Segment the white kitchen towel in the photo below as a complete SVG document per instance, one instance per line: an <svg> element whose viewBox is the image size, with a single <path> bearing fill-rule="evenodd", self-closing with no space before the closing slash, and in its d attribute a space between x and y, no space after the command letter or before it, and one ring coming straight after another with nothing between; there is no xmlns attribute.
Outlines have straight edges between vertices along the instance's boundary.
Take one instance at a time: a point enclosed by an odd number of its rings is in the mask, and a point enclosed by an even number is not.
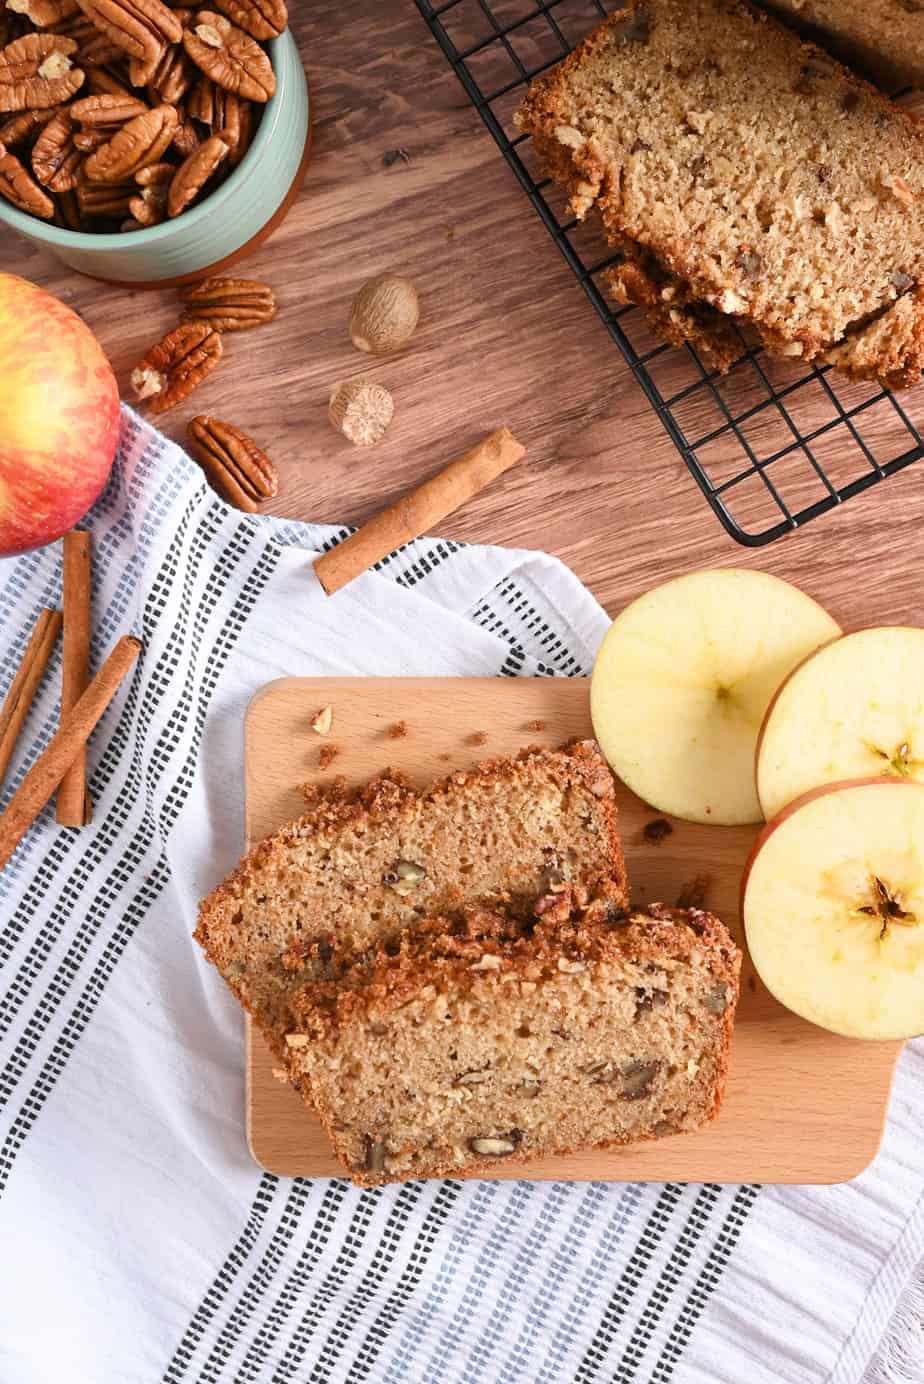
<svg viewBox="0 0 924 1384"><path fill-rule="evenodd" d="M283 1180L253 1164L244 1139L242 1016L190 938L198 898L233 865L242 844L242 715L258 686L281 674L566 676L587 673L607 620L596 602L557 561L535 554L422 539L329 601L319 590L308 556L343 535L327 528L242 515L223 506L182 453L126 411L120 463L90 519L95 546L94 662L127 630L144 638L144 655L103 720L89 752L94 821L86 830L58 829L47 809L0 878L0 1378L3 1384L131 1384L135 1381L387 1381L391 1384L567 1384L603 1380L689 1384L856 1384L879 1351L877 1382L921 1380L920 1290L912 1276L924 1250L923 1051L914 1045L902 1059L884 1146L874 1165L851 1185L824 1189L449 1181L359 1192L343 1180ZM57 546L0 563L0 694L10 681L39 608L61 600L61 554ZM60 664L52 662L5 788L9 793L55 729Z"/></svg>

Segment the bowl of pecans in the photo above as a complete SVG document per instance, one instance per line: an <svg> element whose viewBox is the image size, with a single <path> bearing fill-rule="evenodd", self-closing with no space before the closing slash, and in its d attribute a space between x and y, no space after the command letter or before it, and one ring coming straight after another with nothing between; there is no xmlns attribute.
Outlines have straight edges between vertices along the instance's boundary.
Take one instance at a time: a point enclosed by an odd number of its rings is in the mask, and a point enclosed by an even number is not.
<svg viewBox="0 0 924 1384"><path fill-rule="evenodd" d="M51 249L73 269L107 281L139 287L183 283L232 264L273 231L294 199L304 174L310 138L308 90L297 47L287 27L286 0L209 0L210 10L170 7L161 0L0 0L0 223Z"/></svg>

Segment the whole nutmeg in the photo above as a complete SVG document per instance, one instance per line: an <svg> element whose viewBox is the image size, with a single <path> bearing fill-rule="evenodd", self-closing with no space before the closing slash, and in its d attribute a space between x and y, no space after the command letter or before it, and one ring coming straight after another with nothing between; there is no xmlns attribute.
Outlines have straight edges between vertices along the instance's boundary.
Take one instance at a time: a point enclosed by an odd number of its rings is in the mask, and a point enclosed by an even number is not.
<svg viewBox="0 0 924 1384"><path fill-rule="evenodd" d="M329 415L331 423L354 444L360 446L372 446L383 436L392 419L394 412L393 398L387 389L369 378L359 378L337 384L330 398Z"/></svg>
<svg viewBox="0 0 924 1384"><path fill-rule="evenodd" d="M374 354L387 354L403 347L414 333L419 317L419 302L417 292L411 280L401 275L384 274L370 280L360 289L353 301L349 326L351 340L358 349Z"/></svg>

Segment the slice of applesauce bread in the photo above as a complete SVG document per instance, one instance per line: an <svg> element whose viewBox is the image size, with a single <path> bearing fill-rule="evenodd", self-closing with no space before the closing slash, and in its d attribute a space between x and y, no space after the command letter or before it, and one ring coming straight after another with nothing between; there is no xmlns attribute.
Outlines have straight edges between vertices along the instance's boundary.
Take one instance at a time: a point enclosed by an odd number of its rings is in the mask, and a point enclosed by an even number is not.
<svg viewBox="0 0 924 1384"><path fill-rule="evenodd" d="M336 979L308 982L292 999L292 1029L286 1037L288 1075L323 1122L338 1156L356 1183L363 1185L481 1171L502 1160L519 1162L593 1146L616 1145L694 1130L717 1115L722 1098L739 985L740 954L723 925L709 913L656 906L632 914L614 906L612 888L581 904L565 884L541 900L531 923L503 908L465 910L461 917L434 919L404 933L399 943L334 960Z"/></svg>
<svg viewBox="0 0 924 1384"><path fill-rule="evenodd" d="M568 881L591 893L600 881L611 881L619 904L627 903L626 875L619 838L613 777L594 741L582 741L558 750L528 750L516 759L499 759L465 772L455 772L420 793L389 777L372 782L355 801L327 803L266 839L202 903L195 937L244 1007L252 1013L276 1054L282 1057L292 990L327 966L333 945L357 949L388 940L420 918L494 896L505 896L510 910L528 911L551 882Z"/></svg>
<svg viewBox="0 0 924 1384"><path fill-rule="evenodd" d="M610 242L624 253L627 264L608 273L616 296L642 302L657 328L672 339L692 338L711 348L723 369L737 350L715 313L755 334L769 351L805 362L828 355L849 374L903 387L920 377L924 353L924 222L919 211L924 190L924 125L823 52L741 0L632 0L597 28L562 63L534 80L517 116L553 177L567 185L576 216L596 207Z"/></svg>

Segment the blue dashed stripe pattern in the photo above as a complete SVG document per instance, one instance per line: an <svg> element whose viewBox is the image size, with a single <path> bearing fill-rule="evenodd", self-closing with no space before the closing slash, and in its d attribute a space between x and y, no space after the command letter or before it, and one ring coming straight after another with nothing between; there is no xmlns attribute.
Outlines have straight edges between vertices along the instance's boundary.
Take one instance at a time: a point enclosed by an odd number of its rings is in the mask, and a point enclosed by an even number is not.
<svg viewBox="0 0 924 1384"><path fill-rule="evenodd" d="M135 1326L139 1360L107 1364L106 1316L88 1300L84 1314L103 1335L71 1373L86 1384L134 1378L183 1384L583 1384L607 1380L679 1384L686 1352L757 1202L760 1189L458 1180L361 1191L340 1180L284 1179L256 1168L243 1152L238 1108L215 1112L201 1089L186 1093L191 1144L170 1154L198 1183L200 1206L184 1205L179 1173L165 1201L147 1214L180 1249L185 1271L149 1282L146 1249L127 1229L118 1260L145 1281ZM215 705L247 703L229 684L247 664L248 639L257 626L284 642L299 615L266 610L273 593L307 590L304 549L318 552L343 540L350 530L237 514L211 493L188 458L126 410L119 466L90 517L94 556L93 661L98 664L121 632L140 635L145 653L106 715L95 740L89 775L95 819L85 831L56 830L50 806L0 878L0 1237L24 1190L68 1162L44 1141L73 1081L99 1082L101 1112L128 1081L132 1063L156 1061L156 1019L199 959L176 905L193 886L177 869L187 837L201 828L190 810L210 773L212 795L226 790L212 764ZM424 538L383 560L375 574L402 601L476 642L480 676L572 677L590 672L595 607L573 578L548 559ZM39 608L61 602L60 551L53 547L0 564L0 696L14 674ZM51 663L0 800L2 805L57 728L60 653ZM211 971L191 1002L207 1027L199 1081L229 1052L239 1061L239 1037ZM140 1014L137 1052L114 1049L88 1077L86 1054L127 1007L119 977L149 958L146 986L129 993ZM150 1152L142 1145L121 1160L114 1205L130 1204ZM34 1377L3 1361L11 1325L0 1306L0 1379L58 1378L39 1351ZM88 1206L83 1223L91 1249L98 1207ZM185 1220L195 1214L201 1243L184 1239ZM475 570L485 574L470 592L459 584ZM269 674L260 665L248 673L259 685ZM81 1274L67 1289L80 1305ZM52 1228L48 1262L58 1268ZM353 623L341 640L348 656Z"/></svg>

